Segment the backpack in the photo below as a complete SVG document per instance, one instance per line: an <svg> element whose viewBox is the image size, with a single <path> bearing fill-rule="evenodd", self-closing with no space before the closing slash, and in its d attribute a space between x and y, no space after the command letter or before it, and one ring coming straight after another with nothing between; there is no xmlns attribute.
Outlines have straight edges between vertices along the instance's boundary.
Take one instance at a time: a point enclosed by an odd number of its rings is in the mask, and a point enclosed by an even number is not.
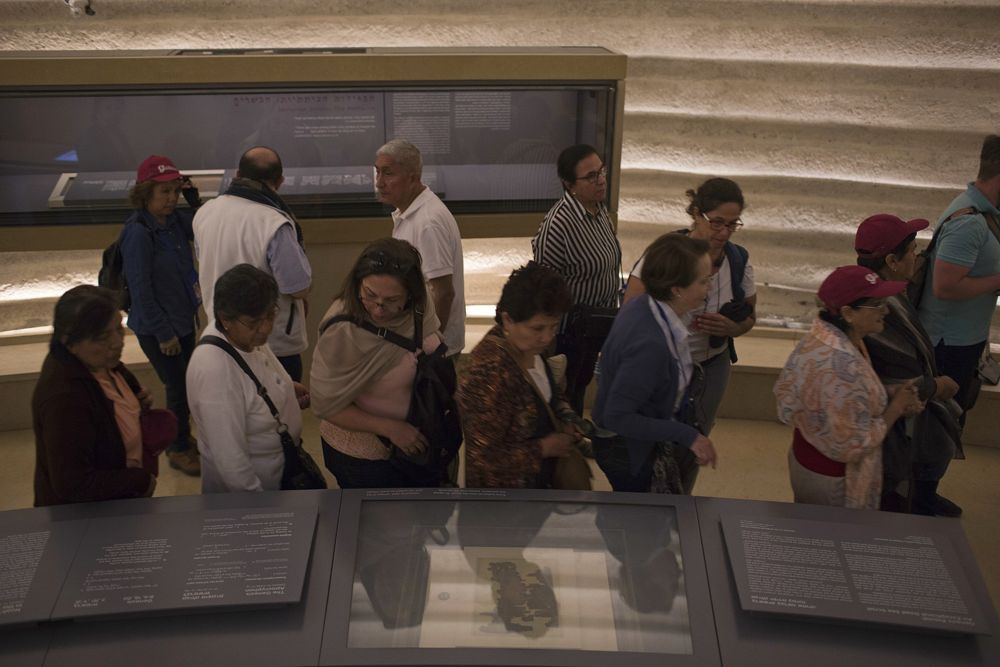
<svg viewBox="0 0 1000 667"><path fill-rule="evenodd" d="M953 212L940 223L935 230L928 246L918 254L915 261L913 275L907 286L907 297L914 308L918 308L922 300L927 279L927 273L932 263L932 254L936 248L939 235L945 224L955 218L970 215L983 215L989 229L1000 243L1000 227L994 217L973 207L966 207Z"/></svg>
<svg viewBox="0 0 1000 667"><path fill-rule="evenodd" d="M121 248L121 243L124 232L124 226L117 239L104 249L102 256L102 264L98 273L97 282L98 286L109 289L117 293L121 310L128 312L131 305L131 297L125 276ZM150 232L151 239L155 253L155 240ZM129 221L125 225L140 223Z"/></svg>
<svg viewBox="0 0 1000 667"><path fill-rule="evenodd" d="M419 485L437 487L447 479L447 467L457 454L463 439L458 409L454 396L457 386L457 377L453 363L446 358L447 346L442 342L431 354L418 354L416 373L406 420L423 434L429 444L424 452L412 456L405 453L385 438L379 437L391 452L389 462ZM423 314L416 310L414 318L415 323L413 340L348 315L333 316L320 327L320 335L335 322L348 321L412 353L422 349L423 335Z"/></svg>

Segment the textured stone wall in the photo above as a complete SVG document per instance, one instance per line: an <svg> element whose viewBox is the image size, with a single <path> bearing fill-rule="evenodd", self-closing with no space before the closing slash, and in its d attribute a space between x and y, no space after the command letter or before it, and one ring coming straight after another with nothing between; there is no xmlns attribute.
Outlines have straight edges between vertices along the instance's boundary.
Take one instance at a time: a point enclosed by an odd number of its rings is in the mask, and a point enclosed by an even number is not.
<svg viewBox="0 0 1000 667"><path fill-rule="evenodd" d="M778 319L807 320L812 310L811 292L832 266L850 262L852 230L865 216L879 211L932 218L975 173L979 142L986 133L1000 131L1000 4L995 0L751 0L740 2L708 0L526 1L479 3L451 0L282 1L94 0L97 16L73 19L61 0L0 0L0 50L362 46L431 46L602 45L625 53L631 57L627 86L620 231L627 267L658 232L685 224L683 192L709 175L728 175L742 184L749 203L740 240L750 249L761 287L762 314ZM94 273L94 253L75 253L55 259L45 256L0 259L0 300L37 295ZM531 253L526 238L467 241L469 303L493 304L503 276ZM16 310L9 305L0 312L0 329L36 319L12 315L32 310L23 302Z"/></svg>

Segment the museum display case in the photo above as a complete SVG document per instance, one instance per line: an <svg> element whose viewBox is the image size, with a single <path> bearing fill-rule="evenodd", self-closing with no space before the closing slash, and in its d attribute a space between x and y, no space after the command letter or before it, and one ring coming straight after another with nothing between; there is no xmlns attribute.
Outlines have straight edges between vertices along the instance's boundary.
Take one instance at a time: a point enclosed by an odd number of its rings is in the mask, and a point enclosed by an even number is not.
<svg viewBox="0 0 1000 667"><path fill-rule="evenodd" d="M385 489L221 494L108 502L0 512L0 664L20 667L108 665L141 660L144 665L235 664L250 666L445 665L574 666L733 665L883 666L992 665L1000 663L1000 624L959 521L810 505L646 494L517 490Z"/></svg>
<svg viewBox="0 0 1000 667"><path fill-rule="evenodd" d="M417 664L518 664L525 650L532 652L531 665L607 665L610 653L625 654L634 665L658 665L669 655L672 665L718 664L693 502L690 498L641 494L556 494L529 491L423 490L345 492L322 658L328 664Z"/></svg>
<svg viewBox="0 0 1000 667"><path fill-rule="evenodd" d="M375 151L390 138L405 138L422 149L425 181L459 218L473 215L481 235L504 236L519 233L518 216L539 217L562 192L554 166L560 150L577 142L594 145L607 161L611 209L616 210L625 57L600 48L498 49L401 49L126 52L4 54L0 59L0 228L120 224L129 207L127 197L138 164L149 154L168 155L198 185L204 200L225 191L243 151L258 144L273 147L282 156L285 179L281 192L301 220L312 226L339 227L386 215L386 207L376 201L372 167Z"/></svg>

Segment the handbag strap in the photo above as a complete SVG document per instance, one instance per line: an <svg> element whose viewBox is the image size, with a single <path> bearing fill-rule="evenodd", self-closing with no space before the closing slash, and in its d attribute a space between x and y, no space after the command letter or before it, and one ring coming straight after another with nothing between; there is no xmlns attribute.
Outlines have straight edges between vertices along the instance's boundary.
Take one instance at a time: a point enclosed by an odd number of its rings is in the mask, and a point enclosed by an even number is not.
<svg viewBox="0 0 1000 667"><path fill-rule="evenodd" d="M324 322L320 329L321 336L332 324L345 321L349 322L412 353L422 348L416 341L422 341L422 315L415 310L414 329L414 341L383 327L377 327L372 323L345 314L337 315Z"/></svg>
<svg viewBox="0 0 1000 667"><path fill-rule="evenodd" d="M280 434L283 445L286 438L290 439L287 426L281 419L278 411L265 388L250 368L246 361L228 341L215 335L204 335L197 345L208 344L216 346L228 353L256 386L257 393L265 403L277 423L276 431Z"/></svg>

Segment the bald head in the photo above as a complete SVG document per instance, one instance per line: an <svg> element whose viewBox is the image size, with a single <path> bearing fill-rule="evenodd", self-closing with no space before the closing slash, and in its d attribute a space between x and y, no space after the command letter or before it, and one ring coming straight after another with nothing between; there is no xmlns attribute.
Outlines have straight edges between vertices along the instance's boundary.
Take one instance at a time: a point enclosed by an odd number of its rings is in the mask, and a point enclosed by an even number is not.
<svg viewBox="0 0 1000 667"><path fill-rule="evenodd" d="M264 183L276 191L283 181L283 169L280 157L273 149L262 146L255 146L246 151L241 157L238 168L237 177L259 181Z"/></svg>

